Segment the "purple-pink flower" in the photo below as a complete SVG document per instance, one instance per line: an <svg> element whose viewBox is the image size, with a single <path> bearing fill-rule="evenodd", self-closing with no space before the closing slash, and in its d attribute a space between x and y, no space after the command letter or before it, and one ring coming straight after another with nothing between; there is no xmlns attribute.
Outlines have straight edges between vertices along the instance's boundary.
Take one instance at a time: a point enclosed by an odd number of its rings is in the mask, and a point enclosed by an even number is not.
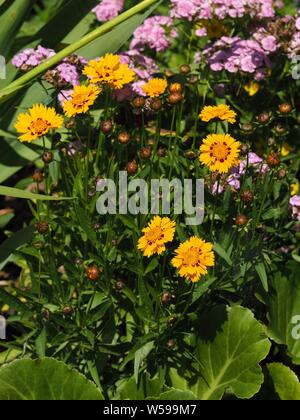
<svg viewBox="0 0 300 420"><path fill-rule="evenodd" d="M171 45L172 39L177 36L177 32L174 28L173 21L170 17L164 16L154 16L145 20L145 22L135 30L132 41L130 45L130 49L143 51L145 48L147 46L159 52L164 51Z"/></svg>
<svg viewBox="0 0 300 420"><path fill-rule="evenodd" d="M116 17L123 10L124 6L124 0L102 0L91 12L95 13L96 17L99 22L105 22L110 20Z"/></svg>

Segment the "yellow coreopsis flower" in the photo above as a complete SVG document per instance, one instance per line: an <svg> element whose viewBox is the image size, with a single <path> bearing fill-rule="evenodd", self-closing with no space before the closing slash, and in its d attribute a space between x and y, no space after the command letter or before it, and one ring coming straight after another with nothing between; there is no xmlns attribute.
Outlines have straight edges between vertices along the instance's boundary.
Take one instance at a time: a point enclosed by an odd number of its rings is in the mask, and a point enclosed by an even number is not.
<svg viewBox="0 0 300 420"><path fill-rule="evenodd" d="M200 280L201 276L206 275L208 271L207 268L215 265L215 258L213 250L213 244L205 241L195 236L193 236L188 240L180 245L176 251L176 256L172 259L171 263L178 271L180 276L190 280L193 282L197 282Z"/></svg>
<svg viewBox="0 0 300 420"><path fill-rule="evenodd" d="M155 254L161 255L166 249L165 244L172 241L174 237L175 231L176 223L167 217L155 216L151 221L147 227L143 229L144 235L139 239L138 244L138 249L142 251L147 258Z"/></svg>
<svg viewBox="0 0 300 420"><path fill-rule="evenodd" d="M292 183L290 187L291 187L291 196L293 196L298 194L300 190L300 185L299 181L295 181L297 182Z"/></svg>
<svg viewBox="0 0 300 420"><path fill-rule="evenodd" d="M151 98L157 97L165 93L166 90L168 85L166 80L165 79L157 78L153 78L143 85L142 88L146 95L150 97Z"/></svg>
<svg viewBox="0 0 300 420"><path fill-rule="evenodd" d="M133 81L135 77L135 73L126 63L121 63L119 55L107 54L99 60L94 60L90 61L84 69L82 73L89 77L92 83L98 83L102 84L107 85L113 89L121 89L127 84Z"/></svg>
<svg viewBox="0 0 300 420"><path fill-rule="evenodd" d="M75 87L70 100L64 102L63 107L65 114L69 117L73 117L74 115L86 113L89 109L95 102L97 98L101 91L101 89L94 85L89 85L87 86L75 86Z"/></svg>
<svg viewBox="0 0 300 420"><path fill-rule="evenodd" d="M235 166L239 163L240 142L237 141L232 137L228 134L213 134L208 136L203 140L203 144L200 148L200 154L199 159L201 163L207 166L211 171L215 172L226 173Z"/></svg>
<svg viewBox="0 0 300 420"><path fill-rule="evenodd" d="M244 86L244 90L248 93L248 95L252 97L253 96L257 94L260 89L260 84L254 81L250 81L249 83Z"/></svg>
<svg viewBox="0 0 300 420"><path fill-rule="evenodd" d="M284 143L281 150L281 155L284 157L288 156L293 149L292 148L288 143Z"/></svg>
<svg viewBox="0 0 300 420"><path fill-rule="evenodd" d="M234 124L236 121L236 115L237 115L228 105L224 104L221 104L217 106L205 106L198 117L204 122L208 122L214 119L219 119L224 121L228 121L229 123Z"/></svg>
<svg viewBox="0 0 300 420"><path fill-rule="evenodd" d="M29 142L35 140L44 136L51 130L59 129L63 123L63 117L56 113L55 109L47 107L42 104L36 104L25 113L21 113L18 117L15 126L17 132L23 134L18 138L22 142Z"/></svg>

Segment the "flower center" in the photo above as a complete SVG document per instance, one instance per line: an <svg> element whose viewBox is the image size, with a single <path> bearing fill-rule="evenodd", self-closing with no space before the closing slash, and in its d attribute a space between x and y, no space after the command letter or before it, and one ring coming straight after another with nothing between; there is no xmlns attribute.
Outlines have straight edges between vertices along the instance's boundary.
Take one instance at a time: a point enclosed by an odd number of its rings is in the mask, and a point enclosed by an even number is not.
<svg viewBox="0 0 300 420"><path fill-rule="evenodd" d="M194 266L198 264L199 258L199 250L195 248L191 248L189 251L189 253L185 254L183 262L184 265L190 266Z"/></svg>
<svg viewBox="0 0 300 420"><path fill-rule="evenodd" d="M231 151L231 149L227 144L226 142L220 143L215 142L210 148L210 156L220 161L220 162L224 162L227 158Z"/></svg>
<svg viewBox="0 0 300 420"><path fill-rule="evenodd" d="M82 106L86 101L86 96L83 94L78 94L73 97L72 101L74 105L75 106Z"/></svg>
<svg viewBox="0 0 300 420"><path fill-rule="evenodd" d="M37 119L37 120L32 123L32 127L35 132L39 135L43 134L48 128L48 123L42 119L40 118Z"/></svg>
<svg viewBox="0 0 300 420"><path fill-rule="evenodd" d="M147 235L147 239L150 244L154 243L163 238L163 233L161 227L157 226L152 229L151 230Z"/></svg>

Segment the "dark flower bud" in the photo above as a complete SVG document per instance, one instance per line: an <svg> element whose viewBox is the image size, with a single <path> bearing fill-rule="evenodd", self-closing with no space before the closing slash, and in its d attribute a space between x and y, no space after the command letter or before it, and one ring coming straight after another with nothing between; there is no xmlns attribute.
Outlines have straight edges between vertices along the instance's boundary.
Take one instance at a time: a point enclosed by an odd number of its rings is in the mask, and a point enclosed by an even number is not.
<svg viewBox="0 0 300 420"><path fill-rule="evenodd" d="M166 305L170 303L172 299L172 294L169 292L164 292L161 297L161 303L164 305Z"/></svg>
<svg viewBox="0 0 300 420"><path fill-rule="evenodd" d="M41 314L43 319L47 321L49 321L50 317L50 311L48 309L44 308L43 310L42 308Z"/></svg>
<svg viewBox="0 0 300 420"><path fill-rule="evenodd" d="M196 75L191 75L188 79L188 83L191 85L196 85L199 81L199 77Z"/></svg>
<svg viewBox="0 0 300 420"><path fill-rule="evenodd" d="M257 118L260 124L266 124L270 122L270 114L267 112L266 111L262 112L260 115L259 114Z"/></svg>
<svg viewBox="0 0 300 420"><path fill-rule="evenodd" d="M145 98L141 97L136 97L132 102L132 106L136 109L141 109L145 106L146 102Z"/></svg>
<svg viewBox="0 0 300 420"><path fill-rule="evenodd" d="M67 306L62 309L62 314L67 317L72 315L74 312L74 308L71 307L71 306Z"/></svg>
<svg viewBox="0 0 300 420"><path fill-rule="evenodd" d="M101 224L99 223L95 223L92 225L92 229L95 231L97 231L101 229Z"/></svg>
<svg viewBox="0 0 300 420"><path fill-rule="evenodd" d="M167 149L163 148L159 148L157 151L158 156L161 157L165 157L167 153Z"/></svg>
<svg viewBox="0 0 300 420"><path fill-rule="evenodd" d="M175 74L172 70L168 69L166 69L164 73L167 78L170 78L175 76Z"/></svg>
<svg viewBox="0 0 300 420"><path fill-rule="evenodd" d="M242 131L247 134L249 134L253 132L254 131L254 127L252 123L244 123L241 127Z"/></svg>
<svg viewBox="0 0 300 420"><path fill-rule="evenodd" d="M123 290L125 287L125 283L121 280L120 280L116 282L115 287L116 290L119 291Z"/></svg>
<svg viewBox="0 0 300 420"><path fill-rule="evenodd" d="M95 265L91 265L86 269L86 273L89 280L94 281L95 281L99 280L101 273L101 271L99 267Z"/></svg>
<svg viewBox="0 0 300 420"><path fill-rule="evenodd" d="M176 92L171 94L170 94L168 98L168 102L172 105L176 105L182 102L184 98L181 92Z"/></svg>
<svg viewBox="0 0 300 420"><path fill-rule="evenodd" d="M32 177L33 181L38 182L36 183L40 183L43 182L44 178L44 175L42 171L38 169L36 169L33 174Z"/></svg>
<svg viewBox="0 0 300 420"><path fill-rule="evenodd" d="M270 167L275 167L280 165L280 160L279 156L275 153L272 153L267 156L267 162Z"/></svg>
<svg viewBox="0 0 300 420"><path fill-rule="evenodd" d="M174 315L172 316L167 320L167 324L170 326L172 326L177 322L178 318L178 317Z"/></svg>
<svg viewBox="0 0 300 420"><path fill-rule="evenodd" d="M278 124L275 126L275 130L278 135L282 135L286 134L287 130L287 129L284 125L279 123L280 124Z"/></svg>
<svg viewBox="0 0 300 420"><path fill-rule="evenodd" d="M110 134L112 132L113 128L113 122L110 120L106 120L101 122L100 129L103 134Z"/></svg>
<svg viewBox="0 0 300 420"><path fill-rule="evenodd" d="M183 64L182 66L181 64L179 71L180 69L180 73L186 75L190 73L191 71L191 67L187 64Z"/></svg>
<svg viewBox="0 0 300 420"><path fill-rule="evenodd" d="M169 350L174 350L174 349L176 346L176 341L174 339L170 339L169 341L168 339L167 346Z"/></svg>
<svg viewBox="0 0 300 420"><path fill-rule="evenodd" d="M245 189L241 194L241 200L243 203L248 205L252 203L254 199L254 195L252 191L249 189Z"/></svg>
<svg viewBox="0 0 300 420"><path fill-rule="evenodd" d="M150 104L150 108L154 111L159 111L162 107L162 103L161 99L157 98L153 98L152 100L151 98Z"/></svg>
<svg viewBox="0 0 300 420"><path fill-rule="evenodd" d="M283 103L279 105L279 110L281 114L289 114L292 110L292 105L289 103Z"/></svg>
<svg viewBox="0 0 300 420"><path fill-rule="evenodd" d="M128 163L126 168L128 173L128 174L133 175L135 175L138 171L139 168L137 162L135 161L133 161Z"/></svg>
<svg viewBox="0 0 300 420"><path fill-rule="evenodd" d="M129 133L124 131L120 133L119 132L118 138L118 142L122 144L126 144L129 143L129 142L131 138Z"/></svg>
<svg viewBox="0 0 300 420"><path fill-rule="evenodd" d="M248 217L242 214L240 214L236 216L235 222L236 226L242 227L246 225L247 225L249 219L247 218Z"/></svg>
<svg viewBox="0 0 300 420"><path fill-rule="evenodd" d="M186 158L190 160L192 160L196 159L197 155L194 151L190 150L192 151L187 151L185 154Z"/></svg>
<svg viewBox="0 0 300 420"><path fill-rule="evenodd" d="M47 164L51 163L53 161L54 157L53 153L48 151L47 151L43 153L42 158L43 162Z"/></svg>
<svg viewBox="0 0 300 420"><path fill-rule="evenodd" d="M38 232L39 233L43 235L47 234L49 230L49 223L46 221L41 221L36 224L36 228Z"/></svg>
<svg viewBox="0 0 300 420"><path fill-rule="evenodd" d="M288 172L284 169L280 169L278 172L278 178L280 179L284 179L286 177L287 173Z"/></svg>
<svg viewBox="0 0 300 420"><path fill-rule="evenodd" d="M83 260L80 258L78 256L75 260L75 265L78 266L82 266L83 264Z"/></svg>
<svg viewBox="0 0 300 420"><path fill-rule="evenodd" d="M142 159L149 159L151 156L152 152L151 147L142 147L144 148L140 149L139 154Z"/></svg>
<svg viewBox="0 0 300 420"><path fill-rule="evenodd" d="M272 147L276 145L276 140L275 139L271 137L271 138L268 139L268 146Z"/></svg>

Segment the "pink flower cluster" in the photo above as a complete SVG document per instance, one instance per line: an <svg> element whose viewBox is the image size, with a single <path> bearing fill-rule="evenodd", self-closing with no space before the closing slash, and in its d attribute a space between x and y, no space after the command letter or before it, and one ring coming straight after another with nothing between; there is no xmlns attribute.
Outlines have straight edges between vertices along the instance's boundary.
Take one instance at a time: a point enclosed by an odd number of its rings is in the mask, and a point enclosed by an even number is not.
<svg viewBox="0 0 300 420"><path fill-rule="evenodd" d="M255 173L259 174L263 174L267 173L270 169L267 164L263 163L263 159L253 152L249 152L245 160L241 162L238 166L231 171L231 173L225 181L226 182L219 184L219 189L217 181L213 187L213 194L222 194L227 186L228 184L233 190L238 191L241 186L241 177L245 174L247 169L252 167Z"/></svg>
<svg viewBox="0 0 300 420"><path fill-rule="evenodd" d="M110 20L116 17L123 10L124 6L124 0L102 0L91 12L95 13L96 17L99 22L105 22Z"/></svg>
<svg viewBox="0 0 300 420"><path fill-rule="evenodd" d="M296 195L290 198L290 204L292 211L293 217L299 221L300 223L300 195Z"/></svg>
<svg viewBox="0 0 300 420"><path fill-rule="evenodd" d="M262 31L255 33L252 39L244 40L237 36L233 37L224 36L215 42L208 44L202 53L197 53L195 56L196 63L200 62L203 57L206 59L212 71L218 72L219 71L225 70L231 73L243 72L253 74L256 80L261 80L265 78L268 70L272 65L268 55L276 50L277 46L275 37L268 35L264 36Z"/></svg>
<svg viewBox="0 0 300 420"><path fill-rule="evenodd" d="M171 17L190 20L209 19L216 18L223 21L226 17L239 18L248 15L259 19L270 18L274 17L275 13L273 0L171 0L172 6Z"/></svg>
<svg viewBox="0 0 300 420"><path fill-rule="evenodd" d="M30 70L37 66L47 59L52 57L56 54L54 50L45 48L39 45L36 49L30 48L31 49L26 49L21 52L13 57L12 63L15 67L20 69L26 71Z"/></svg>
<svg viewBox="0 0 300 420"><path fill-rule="evenodd" d="M70 85L74 86L79 84L80 72L80 67L86 64L87 62L84 58L75 56L71 56L65 58L58 66L48 72L47 76L47 80L51 77L57 84L62 85ZM14 56L12 60L12 64L17 68L19 68L24 71L30 70L39 65L44 61L52 57L56 54L54 50L45 48L39 45L36 49L27 49Z"/></svg>
<svg viewBox="0 0 300 420"><path fill-rule="evenodd" d="M143 51L146 46L159 52L164 51L169 47L171 43L173 38L177 37L177 31L173 27L173 19L169 17L165 16L159 16L157 15L146 19L144 23L135 30L131 44L130 49Z"/></svg>
<svg viewBox="0 0 300 420"><path fill-rule="evenodd" d="M290 43L288 49L288 57L291 59L295 57L296 55L300 53L300 13L299 11L297 17L296 15L295 26L295 31L293 35Z"/></svg>

